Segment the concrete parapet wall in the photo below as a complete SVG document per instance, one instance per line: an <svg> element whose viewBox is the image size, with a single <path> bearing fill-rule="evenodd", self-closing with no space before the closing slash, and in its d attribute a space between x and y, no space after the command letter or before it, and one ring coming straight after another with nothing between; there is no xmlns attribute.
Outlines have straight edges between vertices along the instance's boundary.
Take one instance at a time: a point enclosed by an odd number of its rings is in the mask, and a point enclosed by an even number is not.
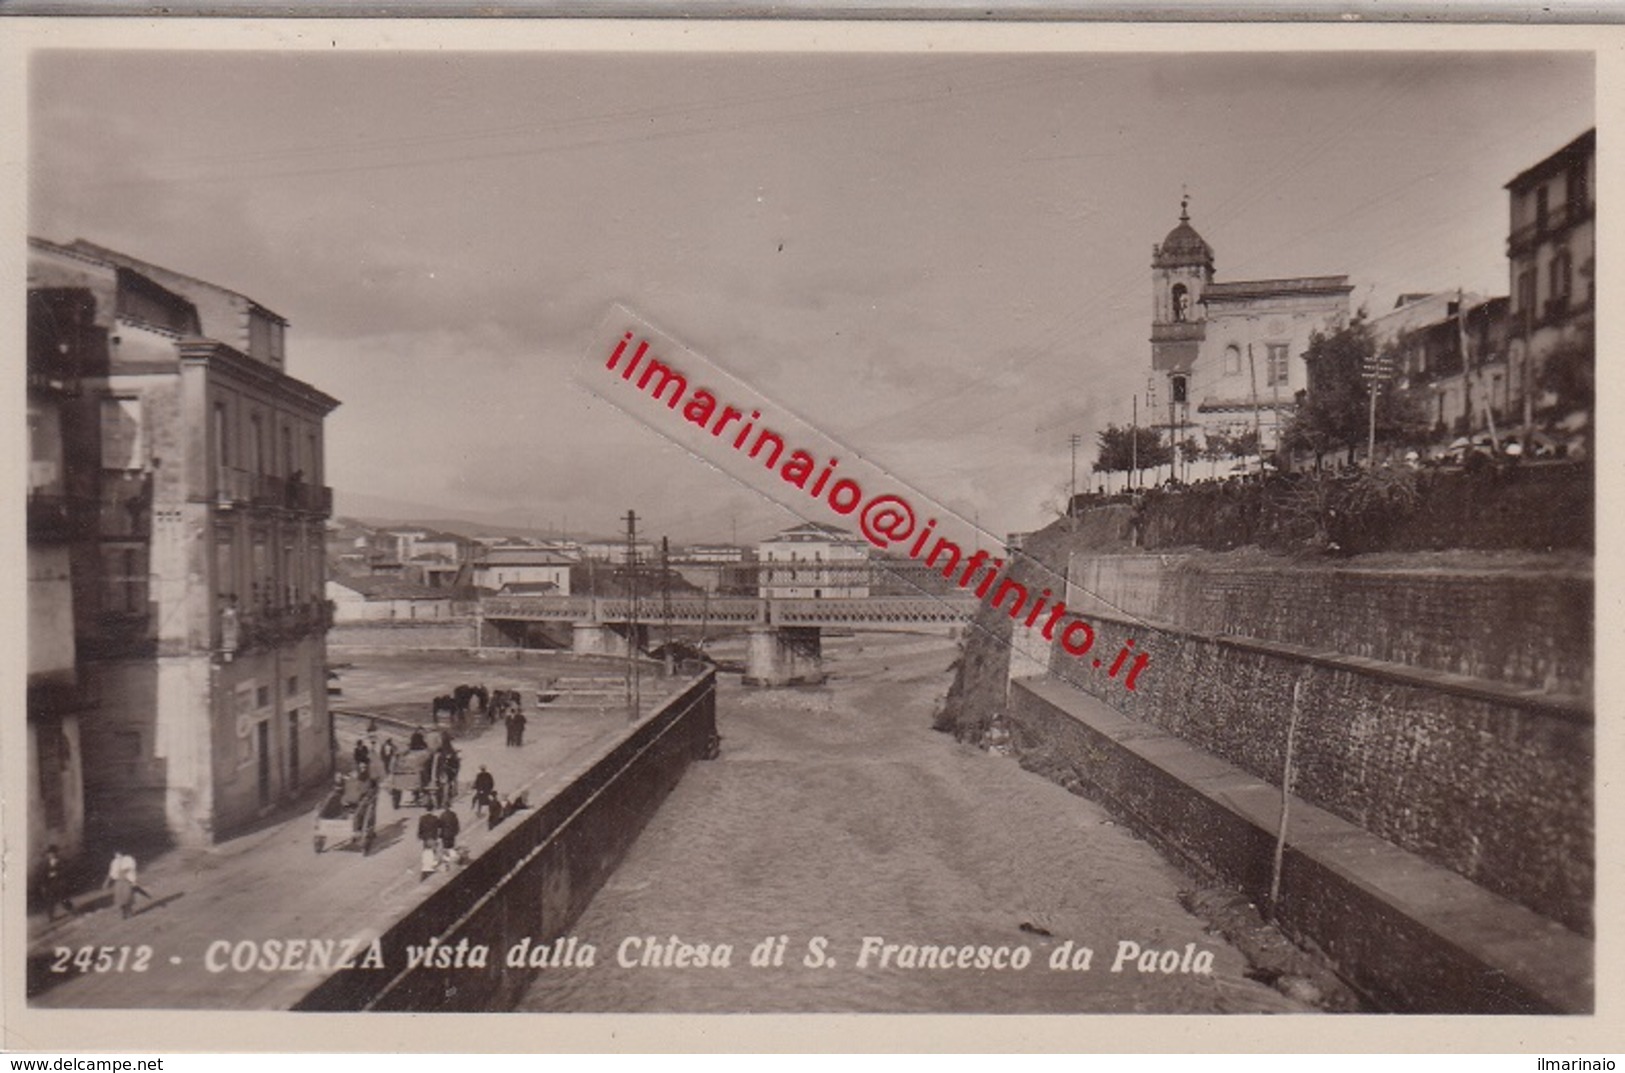
<svg viewBox="0 0 1625 1073"><path fill-rule="evenodd" d="M1142 617L1206 634L1238 634L1557 693L1589 694L1593 662L1593 580L1589 568L1556 571L1450 567L1302 564L1276 556L1195 554L1113 555L1073 553L1068 570L1068 606L1087 616L1102 612L1119 618Z"/></svg>
<svg viewBox="0 0 1625 1073"><path fill-rule="evenodd" d="M1431 1013L1582 1013L1593 1009L1592 944L1570 930L1295 796L1290 804L1277 903L1269 906L1274 854L1282 812L1278 788L1051 678L1011 682L1010 719L1023 764L1061 781L1078 780L1142 832L1204 872L1235 884L1269 909L1284 928L1321 948L1349 980L1385 1009Z"/></svg>
<svg viewBox="0 0 1625 1073"><path fill-rule="evenodd" d="M510 1008L538 969L505 967L504 954L525 938L535 947L563 935L595 895L693 759L703 758L715 732L715 675L704 675L597 757L553 797L515 819L506 834L380 936L386 969L348 969L335 974L307 993L294 1009L337 1011L488 1011ZM408 947L426 947L432 941L454 947L461 941L490 948L490 964L485 969L408 967Z"/></svg>

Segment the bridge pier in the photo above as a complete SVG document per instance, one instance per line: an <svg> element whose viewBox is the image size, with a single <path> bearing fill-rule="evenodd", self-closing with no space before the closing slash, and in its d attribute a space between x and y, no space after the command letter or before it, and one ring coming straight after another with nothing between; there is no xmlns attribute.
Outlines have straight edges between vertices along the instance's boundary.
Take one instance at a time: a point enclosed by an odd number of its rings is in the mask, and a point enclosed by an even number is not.
<svg viewBox="0 0 1625 1073"><path fill-rule="evenodd" d="M628 653L628 626L624 624L613 624L591 621L577 621L572 624L572 653L578 655L593 655L625 657ZM639 623L637 640L640 650L644 645L647 634L647 627Z"/></svg>
<svg viewBox="0 0 1625 1073"><path fill-rule="evenodd" d="M816 626L780 627L752 625L749 629L746 669L742 680L745 685L766 687L817 684L824 680L821 652L821 629Z"/></svg>

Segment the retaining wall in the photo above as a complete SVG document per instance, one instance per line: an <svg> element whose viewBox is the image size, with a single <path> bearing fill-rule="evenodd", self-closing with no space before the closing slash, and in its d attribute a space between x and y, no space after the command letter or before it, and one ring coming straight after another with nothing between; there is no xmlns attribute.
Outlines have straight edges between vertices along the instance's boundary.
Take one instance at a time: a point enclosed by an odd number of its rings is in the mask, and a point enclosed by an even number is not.
<svg viewBox="0 0 1625 1073"><path fill-rule="evenodd" d="M1481 577L1290 567L1214 568L1175 556L1077 556L1072 561L1073 576L1121 606L1113 611L1069 581L1067 605L1085 611L1097 634L1093 654L1109 660L1129 636L1152 659L1133 692L1057 649L1052 654L1051 673L1136 720L1161 729L1277 787L1282 783L1289 726L1294 731L1292 778L1305 800L1585 935L1592 934L1594 871L1594 731L1589 694L1528 688L1526 681L1590 681L1590 579ZM1521 611L1516 630L1504 627L1514 610Z"/></svg>
<svg viewBox="0 0 1625 1073"><path fill-rule="evenodd" d="M294 1009L337 1011L490 1011L511 1008L538 970L506 967L503 957L511 946L528 937L533 947L563 935L595 895L692 760L703 758L715 732L715 673L709 671L593 761L557 795L516 819L505 835L381 935L385 970L348 969L332 976L308 993ZM490 964L484 970L408 967L408 946L454 946L463 940L490 948Z"/></svg>
<svg viewBox="0 0 1625 1073"><path fill-rule="evenodd" d="M477 624L473 619L464 620L373 622L336 625L328 632L328 649L350 648L403 651L459 650L472 649L478 647Z"/></svg>
<svg viewBox="0 0 1625 1073"><path fill-rule="evenodd" d="M1319 947L1344 976L1381 1009L1428 1013L1583 1013L1593 1010L1593 946L1570 930L1294 796L1287 811L1278 896L1272 901L1275 847L1284 821L1279 788L1049 677L1012 682L1010 699L1013 736L1024 765L1060 781L1082 786L1175 857L1240 888L1289 932Z"/></svg>

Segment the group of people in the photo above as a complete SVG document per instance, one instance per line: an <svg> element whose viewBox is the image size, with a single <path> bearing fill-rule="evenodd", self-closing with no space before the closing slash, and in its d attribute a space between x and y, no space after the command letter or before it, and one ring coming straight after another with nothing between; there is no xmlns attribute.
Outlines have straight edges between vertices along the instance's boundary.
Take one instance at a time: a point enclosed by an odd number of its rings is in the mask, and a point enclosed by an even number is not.
<svg viewBox="0 0 1625 1073"><path fill-rule="evenodd" d="M44 862L37 883L37 899L44 905L48 922L55 922L60 911L71 918L78 910L70 895L65 866L56 843L47 846ZM150 901L155 900L151 892L141 885L135 858L123 850L115 850L102 889L113 889L113 905L119 909L122 917L127 918L133 915L136 895L142 895Z"/></svg>

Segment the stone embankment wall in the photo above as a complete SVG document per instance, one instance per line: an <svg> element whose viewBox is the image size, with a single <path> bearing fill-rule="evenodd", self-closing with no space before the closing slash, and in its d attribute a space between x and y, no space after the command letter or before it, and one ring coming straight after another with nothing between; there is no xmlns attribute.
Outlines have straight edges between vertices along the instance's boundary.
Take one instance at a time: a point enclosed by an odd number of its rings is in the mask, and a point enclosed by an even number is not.
<svg viewBox="0 0 1625 1073"><path fill-rule="evenodd" d="M692 761L705 756L715 733L715 673L709 671L589 763L558 793L515 819L505 835L400 920L388 925L381 937L385 970L347 969L327 978L295 1005L294 1009L337 1011L489 1011L510 1008L539 969L506 967L505 952L525 938L533 948L563 935L592 899ZM409 967L408 947L453 947L463 940L490 950L490 965L485 969Z"/></svg>
<svg viewBox="0 0 1625 1073"><path fill-rule="evenodd" d="M333 626L327 636L329 649L341 653L346 649L377 651L425 651L474 649L478 642L476 621L472 618L464 620L359 622Z"/></svg>
<svg viewBox="0 0 1625 1073"><path fill-rule="evenodd" d="M1595 848L1592 577L1588 554L1460 551L1296 558L1252 548L1160 554L1134 550L1130 507L1109 505L1032 534L1010 575L1033 592L1048 587L1095 625L1094 649L1082 660L1041 644L1003 611L983 607L972 626L938 728L975 742L1002 720L1024 765L1106 804L1173 855L1265 903L1273 881L1283 884L1277 920L1324 950L1377 1003L1401 1010L1574 1011L1589 1008ZM1151 659L1132 692L1091 664L1095 656L1109 664L1130 637ZM1292 789L1281 873L1272 864L1281 825L1283 783Z"/></svg>
<svg viewBox="0 0 1625 1073"><path fill-rule="evenodd" d="M1591 934L1594 873L1593 729L1591 706L1591 580L1588 573L1434 572L1225 561L1226 556L1076 556L1072 556L1067 602L1095 624L1097 649L1110 657L1128 637L1153 660L1133 693L1058 653L1051 672L1132 718L1156 726L1278 787L1283 782L1289 726L1294 737L1291 779L1299 797L1583 934Z"/></svg>

